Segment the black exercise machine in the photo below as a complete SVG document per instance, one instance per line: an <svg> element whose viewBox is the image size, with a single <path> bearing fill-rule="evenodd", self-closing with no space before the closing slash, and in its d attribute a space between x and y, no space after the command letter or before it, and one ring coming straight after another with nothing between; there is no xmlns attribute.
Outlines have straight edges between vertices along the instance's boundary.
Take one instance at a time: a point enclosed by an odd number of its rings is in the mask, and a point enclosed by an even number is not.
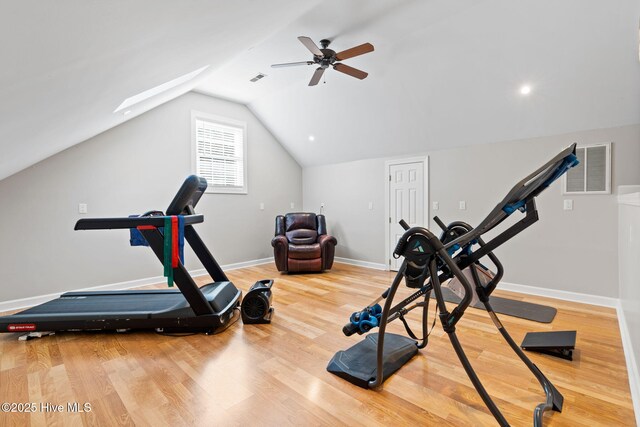
<svg viewBox="0 0 640 427"><path fill-rule="evenodd" d="M535 199L544 189L578 163L574 143L534 172L516 184L507 195L476 228L459 221L446 225L436 217L435 221L444 230L439 238L426 228L418 227L409 228L404 221L399 222L406 230L394 249L394 258L405 257L391 285L378 299L361 311L352 314L350 321L343 329L344 335L363 334L378 326L380 332L369 335L361 342L346 350L336 353L326 369L356 385L366 388L375 388L407 362L428 343L428 307L431 290L435 294L440 321L472 383L488 408L500 425L508 427L508 423L485 389L470 363L456 335L456 325L474 299L481 301L497 329L509 345L535 376L544 390L547 399L534 409L534 426L542 426L543 412L550 409L561 412L564 397L528 358L510 336L493 310L489 298L503 276L503 266L492 251L538 220ZM445 304L442 287L449 279L448 286L456 279L461 291L461 300L450 313ZM482 236L500 224L516 211L521 211L526 216L485 243ZM419 338L410 329L404 317L415 308L422 308L422 333ZM403 322L409 337L385 332L387 324L397 318ZM394 297L403 278L408 288L418 289L411 295L393 306ZM496 274L492 274L480 261L485 262L486 258L496 267ZM383 308L378 302L385 300Z"/></svg>
<svg viewBox="0 0 640 427"><path fill-rule="evenodd" d="M12 315L0 317L0 332L74 331L154 329L159 332L202 332L210 334L224 330L239 318L239 309L242 293L229 280L195 230L193 226L204 221L204 216L193 211L207 187L206 179L193 175L186 179L166 211L166 215L156 211L136 217L93 219L80 219L75 226L75 230L124 229L138 229L162 264L164 259L164 241L163 228L167 217L181 215L184 221L184 237L214 281L199 288L182 263L172 270L177 289L77 292L64 293L59 298ZM271 286L272 281L260 281L261 286Z"/></svg>

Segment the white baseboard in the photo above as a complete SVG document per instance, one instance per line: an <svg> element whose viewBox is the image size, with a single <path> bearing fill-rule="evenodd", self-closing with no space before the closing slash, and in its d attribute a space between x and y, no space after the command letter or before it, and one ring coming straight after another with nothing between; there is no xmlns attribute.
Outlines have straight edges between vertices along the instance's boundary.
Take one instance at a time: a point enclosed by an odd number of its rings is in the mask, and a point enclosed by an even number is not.
<svg viewBox="0 0 640 427"><path fill-rule="evenodd" d="M588 294L553 289L503 282L501 281L498 286L497 289L510 291L524 294L540 296L575 302L614 308L618 307L619 299L615 298Z"/></svg>
<svg viewBox="0 0 640 427"><path fill-rule="evenodd" d="M265 264L274 263L274 256L265 258L247 261L229 264L221 266L223 270L227 271L232 270L248 267ZM203 268L203 273L201 274L206 274L206 270L205 272Z"/></svg>
<svg viewBox="0 0 640 427"><path fill-rule="evenodd" d="M387 270L387 266L384 264L365 261L346 258L340 257L335 257L334 260L341 263L369 268L379 270Z"/></svg>
<svg viewBox="0 0 640 427"><path fill-rule="evenodd" d="M161 283L167 280L162 276L155 276L146 278L138 279L116 283L66 291L58 293L54 293L0 302L0 312L11 311L25 308L35 306L59 297L63 293L67 292L88 291L126 290L143 286ZM233 270L241 268L270 263L274 261L273 257L259 259L223 265L220 267L226 271ZM189 273L194 277L202 276L208 273L203 267L202 269L189 270Z"/></svg>
<svg viewBox="0 0 640 427"><path fill-rule="evenodd" d="M560 290L510 283L501 281L498 286L498 289L532 295L548 297L563 300L588 304L614 308L618 307L619 299L615 298L588 294ZM387 265L380 263L376 263L340 257L335 257L335 261L347 264L380 270L388 270Z"/></svg>
<svg viewBox="0 0 640 427"><path fill-rule="evenodd" d="M630 334L621 302L616 306L621 337L629 381L629 385L634 408L636 425L640 427L640 374L638 366L638 359L634 353Z"/></svg>

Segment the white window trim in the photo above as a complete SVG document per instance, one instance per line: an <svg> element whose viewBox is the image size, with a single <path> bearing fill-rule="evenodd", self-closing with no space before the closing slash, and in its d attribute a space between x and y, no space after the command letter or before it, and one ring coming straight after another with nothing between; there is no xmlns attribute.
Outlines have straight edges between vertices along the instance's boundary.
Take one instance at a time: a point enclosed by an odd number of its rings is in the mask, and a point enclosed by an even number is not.
<svg viewBox="0 0 640 427"><path fill-rule="evenodd" d="M575 149L579 149L604 146L606 149L606 160L607 170L605 176L606 181L605 183L605 191L579 191L575 192L567 191L567 173L563 174L561 190L562 190L562 195L602 195L611 194L611 182L612 168L613 166L611 160L611 142L606 143L602 143L579 145ZM587 171L585 166L585 175Z"/></svg>
<svg viewBox="0 0 640 427"><path fill-rule="evenodd" d="M244 185L243 188L231 188L217 187L210 184L207 188L206 193L232 194L248 194L248 178L247 180L248 163L247 124L243 121L215 115L194 110L191 110L191 167L192 173L197 174L197 154L196 139L196 119L206 120L223 125L239 127L243 129L243 181Z"/></svg>

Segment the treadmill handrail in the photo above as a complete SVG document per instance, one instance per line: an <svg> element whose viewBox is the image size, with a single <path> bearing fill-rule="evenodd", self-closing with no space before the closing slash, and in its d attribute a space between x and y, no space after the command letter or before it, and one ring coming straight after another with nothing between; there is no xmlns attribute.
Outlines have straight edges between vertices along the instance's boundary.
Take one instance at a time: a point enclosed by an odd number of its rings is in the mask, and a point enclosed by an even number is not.
<svg viewBox="0 0 640 427"><path fill-rule="evenodd" d="M140 226L145 226L164 227L165 219L171 216L148 216L146 217L126 217L104 218L87 218L78 220L73 230L87 230L110 229L127 229L136 228ZM184 226L204 222L204 216L201 214L184 215Z"/></svg>

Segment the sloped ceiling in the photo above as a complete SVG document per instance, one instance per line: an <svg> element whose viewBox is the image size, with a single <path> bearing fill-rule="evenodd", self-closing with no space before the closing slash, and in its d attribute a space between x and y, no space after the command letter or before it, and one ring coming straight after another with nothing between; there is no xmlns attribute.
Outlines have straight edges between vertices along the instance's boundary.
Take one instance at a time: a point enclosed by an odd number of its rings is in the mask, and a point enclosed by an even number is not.
<svg viewBox="0 0 640 427"><path fill-rule="evenodd" d="M316 0L185 0L63 0L49 1L27 0L3 0L0 4L0 170L0 180L49 156L80 142L192 89L199 81L189 82L133 108L128 116L112 113L124 99L208 65L212 70L276 33L316 3Z"/></svg>
<svg viewBox="0 0 640 427"><path fill-rule="evenodd" d="M501 0L378 0L326 0L268 39L216 70L196 90L247 103L303 166L340 162L357 159L411 154L436 149L640 123L640 63L638 59L638 27L640 3L636 0L610 2L594 0L535 0L523 1ZM295 37L303 34L316 40L332 38L332 48L337 51L365 42L372 42L376 51L344 62L371 73L363 82L330 69L325 73L326 83L307 87L315 66L271 69L271 63L308 60L311 56ZM532 93L524 98L518 91L525 82L532 86ZM260 71L269 75L255 84L247 81Z"/></svg>
<svg viewBox="0 0 640 427"><path fill-rule="evenodd" d="M640 65L638 59L638 25L640 1L568 0L268 0L108 0L9 0L0 2L0 179L132 118L195 87L197 91L246 103L303 166L420 152L432 149L554 134L640 122ZM314 66L270 69L270 63L310 60L310 54L295 37L329 38L336 52L369 41L376 47L373 53L347 60L348 64L371 73L363 82L329 69L325 84L307 87ZM201 77L133 107L129 115L112 113L124 99L207 65L209 69ZM533 93L524 99L517 91L522 83L532 84ZM260 71L268 75L256 84L248 81Z"/></svg>

